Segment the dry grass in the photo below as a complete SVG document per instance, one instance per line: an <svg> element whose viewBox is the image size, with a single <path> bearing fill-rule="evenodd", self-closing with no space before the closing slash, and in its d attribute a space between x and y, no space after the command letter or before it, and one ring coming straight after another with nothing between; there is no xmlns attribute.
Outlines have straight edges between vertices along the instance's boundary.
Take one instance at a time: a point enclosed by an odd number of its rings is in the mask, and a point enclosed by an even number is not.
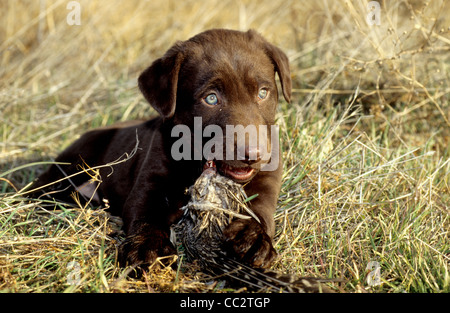
<svg viewBox="0 0 450 313"><path fill-rule="evenodd" d="M142 280L124 278L125 272L115 266L116 247L121 238L117 220L110 218L104 210L74 209L59 204L25 200L20 191L45 168L45 164L32 162L51 159L85 130L123 120L146 117L154 114L136 88L137 75L176 40L184 39L213 26L240 29L255 28L272 42L283 48L290 57L294 91L293 104L280 103L279 118L285 162L284 182L276 215L277 231L275 242L281 257L274 267L283 271L307 275L344 278L348 281L342 288L349 292L450 292L449 146L450 24L448 1L381 1L381 25L368 26L366 2L346 1L167 1L81 1L81 26L71 26L66 23L67 1L8 1L0 2L3 15L0 24L0 238L0 290L23 292L97 291L101 292L206 291L222 290L219 286L207 284L195 271L183 272L155 265ZM366 279L372 270L370 263L380 267L381 285L370 286ZM80 285L66 284L73 276L80 279Z"/></svg>

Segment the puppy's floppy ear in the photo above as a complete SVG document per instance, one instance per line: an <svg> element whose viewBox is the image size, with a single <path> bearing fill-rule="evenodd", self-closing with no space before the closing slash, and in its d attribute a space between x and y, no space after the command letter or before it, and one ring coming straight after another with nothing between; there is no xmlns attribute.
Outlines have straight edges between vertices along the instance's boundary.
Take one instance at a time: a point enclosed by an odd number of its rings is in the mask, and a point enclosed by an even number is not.
<svg viewBox="0 0 450 313"><path fill-rule="evenodd" d="M278 73L280 80L284 97L287 102L290 102L291 95L292 85L289 66L289 61L287 56L282 50L275 46L271 44L266 42L265 47L266 52L273 61L275 67L275 71Z"/></svg>
<svg viewBox="0 0 450 313"><path fill-rule="evenodd" d="M284 98L288 102L290 102L292 85L290 74L289 63L288 57L286 55L282 50L266 41L260 34L253 30L249 30L248 33L249 37L252 38L258 37L262 41L264 49L266 53L271 59L274 65L276 71L279 75L283 93Z"/></svg>
<svg viewBox="0 0 450 313"><path fill-rule="evenodd" d="M159 113L164 119L172 117L175 111L178 80L178 76L184 56L181 47L181 42L176 44L170 49L166 53L163 57L154 61L149 68L148 68L139 76L138 81L139 88L146 99Z"/></svg>

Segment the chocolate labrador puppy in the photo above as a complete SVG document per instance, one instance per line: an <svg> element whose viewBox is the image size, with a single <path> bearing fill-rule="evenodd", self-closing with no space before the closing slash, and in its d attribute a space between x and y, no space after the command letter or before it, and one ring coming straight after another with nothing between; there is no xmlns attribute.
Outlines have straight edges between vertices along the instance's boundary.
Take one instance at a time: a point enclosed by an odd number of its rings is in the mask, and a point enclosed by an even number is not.
<svg viewBox="0 0 450 313"><path fill-rule="evenodd" d="M66 164L53 165L37 179L32 188L41 187L65 177L71 177L43 189L46 195L68 201L76 190L79 196L92 201L108 201L111 213L122 217L127 237L120 249L121 263L139 265L151 263L157 257L175 253L169 239L170 226L182 216L180 208L188 202L186 191L200 175L206 162L213 159L220 173L244 185L248 196L257 195L250 203L250 207L259 219L239 219L231 223L225 231L226 241L224 248L230 256L256 267L268 267L277 255L271 243L274 232L273 216L280 190L282 168L279 149L276 149L278 137L272 135L278 97L275 73L279 76L284 97L289 102L291 94L291 83L288 59L284 53L253 30L246 32L218 29L202 32L187 41L178 42L141 74L138 80L140 91L161 116L145 122L133 122L91 131L82 136L55 159ZM244 133L236 130L239 124L244 128ZM257 132L247 131L254 125ZM71 176L83 169L82 174ZM272 162L268 170L263 167Z"/></svg>

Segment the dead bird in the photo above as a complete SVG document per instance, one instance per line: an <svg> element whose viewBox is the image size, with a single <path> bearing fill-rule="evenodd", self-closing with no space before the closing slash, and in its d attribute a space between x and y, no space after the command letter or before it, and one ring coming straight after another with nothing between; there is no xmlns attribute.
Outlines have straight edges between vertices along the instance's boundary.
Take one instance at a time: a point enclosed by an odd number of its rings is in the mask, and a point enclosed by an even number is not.
<svg viewBox="0 0 450 313"><path fill-rule="evenodd" d="M259 222L258 217L251 211L246 203L248 198L242 186L232 180L217 173L214 163L210 161L205 166L204 171L189 190L191 198L187 205L181 208L184 212L180 221L171 227L171 240L180 255L189 262L197 261L202 270L225 278L233 284L237 283L241 286L245 286L248 290L272 292L332 292L334 291L323 283L333 280L308 277L299 277L295 275L284 274L271 270L250 267L227 256L223 248L224 241L223 230L235 218L249 219L254 218Z"/></svg>

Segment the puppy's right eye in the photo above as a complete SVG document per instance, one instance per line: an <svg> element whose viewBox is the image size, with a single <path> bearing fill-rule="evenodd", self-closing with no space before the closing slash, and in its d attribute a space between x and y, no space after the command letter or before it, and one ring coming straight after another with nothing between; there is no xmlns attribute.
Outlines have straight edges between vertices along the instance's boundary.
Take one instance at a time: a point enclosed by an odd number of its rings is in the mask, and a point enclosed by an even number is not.
<svg viewBox="0 0 450 313"><path fill-rule="evenodd" d="M216 94L213 93L208 95L203 99L207 104L212 105L217 105L218 103L218 99Z"/></svg>

